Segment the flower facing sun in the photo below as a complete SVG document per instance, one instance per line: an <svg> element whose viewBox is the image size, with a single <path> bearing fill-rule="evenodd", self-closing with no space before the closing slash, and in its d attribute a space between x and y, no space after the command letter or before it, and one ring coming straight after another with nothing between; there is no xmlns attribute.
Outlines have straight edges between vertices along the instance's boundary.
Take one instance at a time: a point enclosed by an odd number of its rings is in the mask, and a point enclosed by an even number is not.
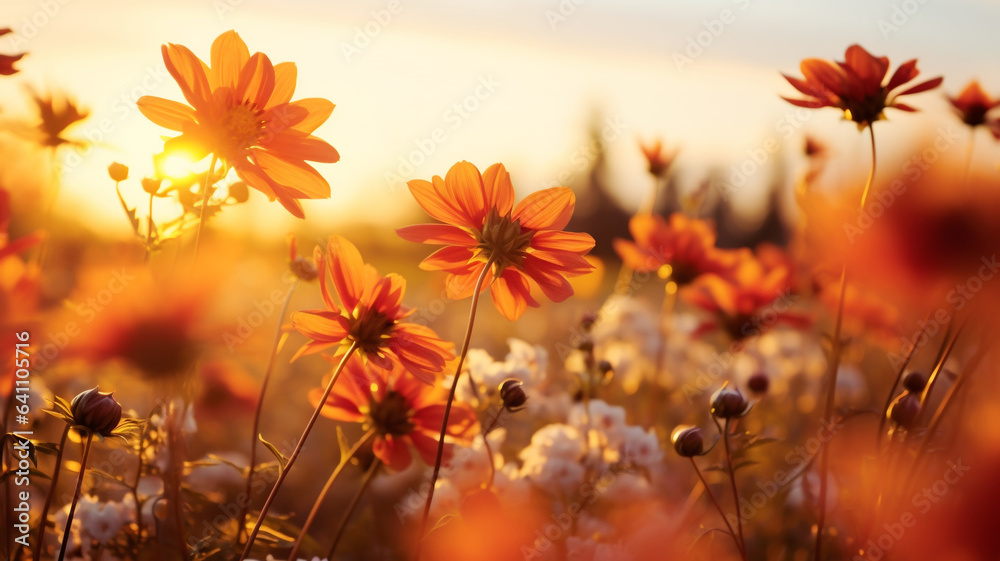
<svg viewBox="0 0 1000 561"><path fill-rule="evenodd" d="M939 77L923 82L897 93L893 91L916 78L918 74L916 58L905 62L895 71L887 83L882 85L889 68L888 57L875 57L859 45L852 45L846 51L845 62L835 62L813 58L802 60L800 67L805 80L782 74L787 81L808 98L800 99L782 98L795 105L808 108L834 107L843 110L846 118L857 123L859 127L869 126L876 121L884 118L883 109L890 107L913 113L916 109L897 101L899 97L928 91L940 85L943 79Z"/></svg>
<svg viewBox="0 0 1000 561"><path fill-rule="evenodd" d="M364 263L356 247L344 238L335 235L329 239L325 255L317 248L315 256L321 293L327 309L295 312L291 317L293 327L311 340L295 356L309 354L344 345L353 345L366 359L387 370L399 364L425 382L431 382L436 374L442 371L447 361L454 358L451 344L442 340L429 327L404 321L415 310L405 308L402 304L406 280L392 273L382 278L371 264ZM328 276L332 280L334 289L339 299L339 306L329 286Z"/></svg>
<svg viewBox="0 0 1000 561"><path fill-rule="evenodd" d="M715 247L716 235L713 226L706 221L689 218L682 213L674 213L666 220L658 215L638 214L630 220L629 227L634 241L619 239L614 240L614 248L626 266L638 272L660 272L682 286L689 284L702 274L726 272L736 264L736 254L732 251L721 250Z"/></svg>
<svg viewBox="0 0 1000 561"><path fill-rule="evenodd" d="M590 234L561 231L570 220L575 204L575 195L567 187L555 187L531 194L515 207L513 187L508 173L502 164L493 164L483 174L471 163L463 161L453 165L444 178L436 175L431 181L413 180L408 183L409 189L420 206L432 217L444 223L415 225L396 230L400 237L410 241L445 246L428 257L419 265L426 270L441 270L448 273L447 292L449 298L459 299L471 296L477 280L488 264L492 271L491 296L497 309L511 321L521 317L527 306L538 307L538 302L532 297L528 279L533 280L550 300L561 302L574 293L567 278L587 274L594 268L583 256L595 246Z"/></svg>
<svg viewBox="0 0 1000 561"><path fill-rule="evenodd" d="M994 100L983 90L978 81L973 80L963 89L957 97L948 96L948 100L951 104L959 117L963 122L971 127L987 124L987 115L991 110L1000 105L1000 100Z"/></svg>
<svg viewBox="0 0 1000 561"><path fill-rule="evenodd" d="M323 406L322 415L340 421L365 423L365 428L374 430L373 451L377 457L394 470L403 470L412 462L408 445L413 447L425 463L434 465L438 444L437 439L442 423L447 393L442 387L420 383L397 363L389 372L365 366L361 360L352 357L345 368L345 376L336 385ZM466 404L456 403L450 414L447 435L468 446L479 431L479 425L474 411ZM322 394L322 387L310 392L310 401L317 406ZM450 453L451 443L445 447L446 458Z"/></svg>
<svg viewBox="0 0 1000 561"><path fill-rule="evenodd" d="M304 214L298 199L329 198L330 185L307 161L331 163L339 161L339 154L331 145L311 134L332 114L335 105L326 99L314 98L291 101L296 82L296 65L288 62L275 65L263 53L250 54L245 43L233 30L219 36L212 45L210 67L185 47L173 44L163 45L162 52L167 69L179 85L189 105L153 96L144 96L136 102L141 112L154 123L182 134L167 141L164 154L181 153L198 162L210 153L234 169L243 181L264 193L272 201L276 199L296 217L303 218Z"/></svg>

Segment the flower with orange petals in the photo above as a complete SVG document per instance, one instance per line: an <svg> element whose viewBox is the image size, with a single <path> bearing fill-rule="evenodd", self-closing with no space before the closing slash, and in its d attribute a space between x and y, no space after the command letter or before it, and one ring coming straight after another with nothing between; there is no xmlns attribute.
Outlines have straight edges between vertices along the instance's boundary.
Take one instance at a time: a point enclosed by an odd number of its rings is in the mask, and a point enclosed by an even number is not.
<svg viewBox="0 0 1000 561"><path fill-rule="evenodd" d="M640 142L640 148L647 161L649 173L657 178L666 175L677 154L676 150L668 152L664 150L662 140L658 138L648 144Z"/></svg>
<svg viewBox="0 0 1000 561"><path fill-rule="evenodd" d="M411 463L411 454L408 446L412 446L425 464L434 465L438 444L437 439L443 420L447 392L439 386L420 383L399 364L395 362L390 370L368 367L358 357L351 357L345 368L345 376L337 383L323 406L321 414L335 420L364 423L366 429L373 429L375 438L373 445L374 454L389 467L395 470L405 469ZM465 404L456 403L450 414L447 435L467 446L479 432L478 420L472 408ZM317 406L323 392L321 387L310 392L309 399ZM451 442L445 446L446 458L451 452Z"/></svg>
<svg viewBox="0 0 1000 561"><path fill-rule="evenodd" d="M197 161L211 153L233 168L243 181L264 193L272 201L276 199L296 217L303 218L304 214L298 199L329 198L330 185L307 161L330 163L339 161L339 154L331 145L311 134L332 114L334 103L315 97L291 102L296 82L296 65L288 62L275 65L263 53L250 54L245 43L233 30L219 36L212 45L210 67L185 47L173 44L163 45L162 52L167 69L179 85L190 106L158 97L144 96L137 101L140 111L155 124L182 133L166 142L165 154L180 152Z"/></svg>
<svg viewBox="0 0 1000 561"><path fill-rule="evenodd" d="M569 221L575 206L575 194L567 187L556 187L533 193L514 206L514 193L509 174L502 164L493 164L483 174L471 163L464 161L453 165L444 178L435 175L431 181L415 180L408 182L409 189L420 206L432 217L444 223L415 225L396 230L400 237L410 241L444 246L419 264L423 270L440 270L448 272L447 292L448 298L459 299L471 296L477 280L488 264L492 269L492 282L488 283L494 305L507 319L514 320L523 314L527 306L538 307L538 303L530 294L529 278L538 285L546 296L557 303L574 294L567 278L587 274L594 268L583 256L593 248L595 242L589 234L562 231Z"/></svg>
<svg viewBox="0 0 1000 561"><path fill-rule="evenodd" d="M792 86L808 98L802 99L782 98L795 105L808 108L834 107L843 110L846 118L855 122L862 128L884 118L883 109L890 107L905 111L912 112L917 110L896 100L901 96L924 92L939 86L944 79L939 77L923 82L897 93L893 91L916 78L918 74L916 58L905 62L895 71L886 84L882 85L889 68L888 57L875 57L856 43L846 50L845 63L812 58L803 60L800 66L804 79L783 75Z"/></svg>
<svg viewBox="0 0 1000 561"><path fill-rule="evenodd" d="M681 213L674 213L666 220L658 215L638 214L630 220L629 226L634 242L622 239L615 239L614 247L626 267L638 272L659 272L682 286L691 283L700 275L708 273L724 273L735 265L735 252L715 248L716 236L713 226L706 221L690 218Z"/></svg>
<svg viewBox="0 0 1000 561"><path fill-rule="evenodd" d="M802 327L808 326L811 322L805 317L789 311L793 298L791 294L794 280L794 272L790 260L777 258L777 248L762 246L759 257L746 249L738 251L738 262L731 272L724 274L707 274L699 277L681 293L681 298L687 303L717 315L717 321L702 323L697 332L702 333L719 326L736 341L759 334L778 323L787 323Z"/></svg>
<svg viewBox="0 0 1000 561"><path fill-rule="evenodd" d="M14 63L18 62L24 55L24 53L14 55L6 55L0 54L0 75L9 76L18 72L18 69L14 68ZM0 31L0 37L8 34L13 31L9 28L2 28Z"/></svg>
<svg viewBox="0 0 1000 561"><path fill-rule="evenodd" d="M403 320L416 311L402 306L406 283L401 276L391 273L384 277L380 276L374 267L365 263L356 247L343 237L335 235L329 239L325 254L318 248L314 253L318 271L321 293L327 309L294 312L291 317L293 327L311 340L299 350L295 357L345 345L353 345L369 361L388 371L398 364L429 384L454 356L451 344L442 340L428 327ZM330 289L328 278L332 280L339 304Z"/></svg>
<svg viewBox="0 0 1000 561"><path fill-rule="evenodd" d="M70 139L65 135L66 131L75 124L89 117L89 110L82 108L72 99L66 95L59 96L51 95L44 97L40 94L31 91L31 97L37 108L39 120L32 130L23 134L30 139L45 147L57 148L65 144L76 145L83 145L82 141Z"/></svg>
<svg viewBox="0 0 1000 561"><path fill-rule="evenodd" d="M978 81L973 80L965 87L957 97L947 96L950 102L963 122L971 127L987 124L987 113L1000 104L1000 100L994 100L983 90Z"/></svg>

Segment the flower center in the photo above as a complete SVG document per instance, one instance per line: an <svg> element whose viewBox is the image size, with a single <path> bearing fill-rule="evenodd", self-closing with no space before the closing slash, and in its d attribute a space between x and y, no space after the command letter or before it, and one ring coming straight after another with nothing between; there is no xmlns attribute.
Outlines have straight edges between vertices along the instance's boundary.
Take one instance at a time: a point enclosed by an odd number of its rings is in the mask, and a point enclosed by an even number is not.
<svg viewBox="0 0 1000 561"><path fill-rule="evenodd" d="M509 266L522 266L534 232L522 230L519 220L511 220L510 214L501 217L496 209L491 209L484 221L482 229L475 233L477 242L476 251L476 257L487 261L491 260L495 263L497 275Z"/></svg>
<svg viewBox="0 0 1000 561"><path fill-rule="evenodd" d="M388 318L385 314L368 309L361 309L351 323L349 334L350 339L356 342L359 350L366 353L375 353L383 346L384 338L390 334L395 323L392 319Z"/></svg>
<svg viewBox="0 0 1000 561"><path fill-rule="evenodd" d="M403 436L413 432L414 424L410 421L411 413L410 408L405 397L401 393L389 390L381 401L377 401L373 398L369 405L369 418L374 429L381 435Z"/></svg>
<svg viewBox="0 0 1000 561"><path fill-rule="evenodd" d="M237 150L245 150L256 143L260 135L264 123L258 116L256 111L244 105L238 105L229 109L224 119L223 124L232 147Z"/></svg>

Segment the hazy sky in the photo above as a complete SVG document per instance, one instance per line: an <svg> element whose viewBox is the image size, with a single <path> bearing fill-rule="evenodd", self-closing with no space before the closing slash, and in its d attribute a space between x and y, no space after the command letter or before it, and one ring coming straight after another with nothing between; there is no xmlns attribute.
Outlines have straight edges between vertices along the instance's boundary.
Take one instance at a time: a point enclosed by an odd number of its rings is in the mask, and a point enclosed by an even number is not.
<svg viewBox="0 0 1000 561"><path fill-rule="evenodd" d="M340 150L342 162L319 167L333 187L333 200L304 203L310 221L376 219L416 207L395 178L428 178L464 158L483 168L497 161L505 162L520 193L576 178L586 167L588 121L599 110L609 137L610 178L627 204L636 204L647 187L635 139L663 136L668 144L684 147L677 168L686 183L697 181L708 163L732 169L771 136L796 150L806 130L830 140L847 162L868 157L865 141L832 110L800 113L777 97L794 93L778 72L796 73L802 57L842 58L845 47L856 41L894 64L917 57L924 77L946 75L944 91L953 93L973 76L1000 93L995 53L1000 53L1000 2L925 0L886 1L700 0L671 1L605 0L453 0L421 1L217 0L154 2L127 0L3 0L0 26L11 26L19 36L0 39L0 50L29 50L21 76L0 83L0 117L13 120L24 107L22 85L68 90L94 113L75 133L100 141L65 178L66 191L58 206L65 211L82 205L118 213L118 203L104 169L114 159L130 165L138 173L151 167L150 156L161 148L163 130L144 119L134 107L135 98L146 93L181 100L178 88L164 71L159 46L166 42L181 43L206 60L212 40L223 31L235 28L253 50L263 51L275 62L294 61L298 66L298 97L326 97L338 105L332 118L316 132ZM940 92L914 97L911 103L927 111L877 126L884 143L900 145L917 133L951 121ZM284 229L294 222L276 206L253 204L226 217L231 224L271 224ZM128 227L120 216L109 214L110 228L121 233ZM748 193L763 178L748 181Z"/></svg>

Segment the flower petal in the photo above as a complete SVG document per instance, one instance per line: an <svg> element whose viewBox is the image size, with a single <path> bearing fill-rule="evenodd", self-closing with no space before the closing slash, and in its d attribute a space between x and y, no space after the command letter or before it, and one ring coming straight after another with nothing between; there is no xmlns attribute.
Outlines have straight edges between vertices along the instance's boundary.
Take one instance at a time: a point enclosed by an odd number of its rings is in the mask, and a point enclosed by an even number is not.
<svg viewBox="0 0 1000 561"><path fill-rule="evenodd" d="M328 119L336 106L328 100L320 98L305 98L287 104L289 108L298 109L305 109L306 113L304 117L296 121L291 125L294 129L308 133L311 133Z"/></svg>
<svg viewBox="0 0 1000 561"><path fill-rule="evenodd" d="M297 68L294 62L283 62L278 64L274 65L275 83L272 93L264 108L269 109L276 106L289 103L296 87L297 77Z"/></svg>
<svg viewBox="0 0 1000 561"><path fill-rule="evenodd" d="M412 180L407 183L408 188L419 206L430 216L447 224L474 228L478 228L482 224L470 224L457 205L455 201L451 200L446 192L444 181L436 175L431 182L423 180Z"/></svg>
<svg viewBox="0 0 1000 561"><path fill-rule="evenodd" d="M211 47L211 66L215 87L236 88L240 75L250 56L247 46L237 33L231 30L223 33L216 38Z"/></svg>
<svg viewBox="0 0 1000 561"><path fill-rule="evenodd" d="M937 77L914 86L897 94L899 96L919 93L936 88L943 82L943 77Z"/></svg>
<svg viewBox="0 0 1000 561"><path fill-rule="evenodd" d="M567 232L559 230L552 230L550 231L542 231L536 232L532 238L531 243L532 247L543 250L553 250L568 251L581 254L589 252L595 246L595 240L590 234L579 232Z"/></svg>
<svg viewBox="0 0 1000 561"><path fill-rule="evenodd" d="M324 163L336 163L340 157L338 151L331 145L320 138L291 129L286 132L277 132L262 140L261 145L277 157L288 160L306 160Z"/></svg>
<svg viewBox="0 0 1000 561"><path fill-rule="evenodd" d="M488 208L495 208L501 216L507 215L513 209L514 192L509 174L502 163L498 163L487 168L482 177L485 195L486 204Z"/></svg>
<svg viewBox="0 0 1000 561"><path fill-rule="evenodd" d="M506 318L511 321L517 320L524 312L527 306L538 307L538 303L530 296L530 287L525 277L517 270L508 268L492 284L490 288L490 295L495 307Z"/></svg>
<svg viewBox="0 0 1000 561"><path fill-rule="evenodd" d="M143 96L137 100L137 107L143 115L155 124L174 131L183 132L185 125L195 124L195 111L191 107L175 101L153 96Z"/></svg>
<svg viewBox="0 0 1000 561"><path fill-rule="evenodd" d="M568 280L563 276L554 271L552 265L531 255L525 256L523 269L526 274L539 285L545 295L554 302L561 302L565 300L573 294L573 290Z"/></svg>
<svg viewBox="0 0 1000 561"><path fill-rule="evenodd" d="M452 166L448 171L445 178L445 185L448 198L457 204L457 208L468 225L475 227L482 224L486 214L486 200L482 177L478 169L468 161L461 161Z"/></svg>
<svg viewBox="0 0 1000 561"><path fill-rule="evenodd" d="M364 262L358 250L351 242L339 235L333 235L328 239L327 250L327 261L332 279L344 309L353 312L364 292L363 278Z"/></svg>
<svg viewBox="0 0 1000 561"><path fill-rule="evenodd" d="M916 77L919 73L916 67L917 63L917 59L912 59L900 65L890 79L886 87L886 91L890 92L901 85L910 81Z"/></svg>
<svg viewBox="0 0 1000 561"><path fill-rule="evenodd" d="M429 271L440 270L452 272L464 272L473 256L473 248L466 246L447 246L434 252L420 263L420 269Z"/></svg>
<svg viewBox="0 0 1000 561"><path fill-rule="evenodd" d="M185 98L191 106L197 109L204 109L211 98L212 94L208 78L201 60L196 57L188 48L181 45L169 44L162 46L161 51L165 65L168 71L178 84Z"/></svg>
<svg viewBox="0 0 1000 561"><path fill-rule="evenodd" d="M467 230L448 224L420 224L397 229L396 233L403 239L414 242L436 245L452 245L467 246L475 243L475 238Z"/></svg>
<svg viewBox="0 0 1000 561"><path fill-rule="evenodd" d="M290 161L276 156L266 151L254 150L253 157L261 170L279 185L293 189L304 195L296 198L306 198L317 199L330 197L330 187L326 180L311 166L301 161Z"/></svg>
<svg viewBox="0 0 1000 561"><path fill-rule="evenodd" d="M295 311L291 316L292 327L305 336L315 341L330 342L339 342L345 338L349 330L349 325L345 317L336 311L323 310Z"/></svg>
<svg viewBox="0 0 1000 561"><path fill-rule="evenodd" d="M535 230L561 230L567 225L572 215L575 204L575 194L568 187L555 187L533 193L524 198L513 211L512 218L520 220L520 227Z"/></svg>

